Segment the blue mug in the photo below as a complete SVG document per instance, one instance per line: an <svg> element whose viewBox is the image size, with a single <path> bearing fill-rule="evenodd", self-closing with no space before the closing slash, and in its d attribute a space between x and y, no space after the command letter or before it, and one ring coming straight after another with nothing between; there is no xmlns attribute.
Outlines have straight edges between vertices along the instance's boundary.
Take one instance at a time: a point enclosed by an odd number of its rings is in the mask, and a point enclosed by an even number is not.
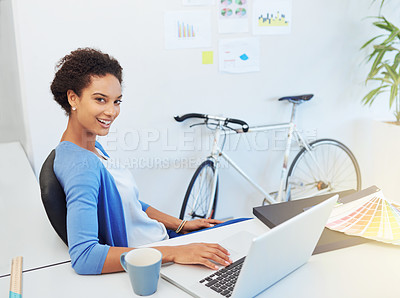
<svg viewBox="0 0 400 298"><path fill-rule="evenodd" d="M138 248L125 253L121 254L120 259L121 264L125 271L128 272L132 287L134 291L137 295L145 296L150 295L156 292L159 278L162 259L162 255L161 252L153 248Z"/></svg>

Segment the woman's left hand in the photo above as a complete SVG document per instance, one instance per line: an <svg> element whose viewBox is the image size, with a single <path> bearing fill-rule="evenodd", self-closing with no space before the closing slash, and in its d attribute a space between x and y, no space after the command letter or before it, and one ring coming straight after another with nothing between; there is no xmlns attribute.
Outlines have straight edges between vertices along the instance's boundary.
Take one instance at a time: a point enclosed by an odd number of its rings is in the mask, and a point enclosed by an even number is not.
<svg viewBox="0 0 400 298"><path fill-rule="evenodd" d="M212 227L217 224L223 223L223 221L212 219L197 219L195 220L187 221L182 230L182 233L186 233L194 231L205 228L209 228Z"/></svg>

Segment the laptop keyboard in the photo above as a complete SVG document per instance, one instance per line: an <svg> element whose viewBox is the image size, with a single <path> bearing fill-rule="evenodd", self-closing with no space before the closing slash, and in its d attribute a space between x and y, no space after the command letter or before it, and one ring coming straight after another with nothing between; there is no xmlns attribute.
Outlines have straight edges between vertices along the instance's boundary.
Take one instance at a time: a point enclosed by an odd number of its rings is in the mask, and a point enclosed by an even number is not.
<svg viewBox="0 0 400 298"><path fill-rule="evenodd" d="M213 290L217 292L226 297L230 297L232 293L244 261L245 257L243 257L224 268L219 270L218 271L199 281L201 283Z"/></svg>

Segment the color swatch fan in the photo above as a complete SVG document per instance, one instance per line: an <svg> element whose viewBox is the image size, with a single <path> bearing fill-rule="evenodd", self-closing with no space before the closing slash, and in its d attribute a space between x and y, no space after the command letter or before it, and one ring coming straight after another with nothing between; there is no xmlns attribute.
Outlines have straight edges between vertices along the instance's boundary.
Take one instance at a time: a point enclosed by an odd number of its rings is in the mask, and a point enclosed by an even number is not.
<svg viewBox="0 0 400 298"><path fill-rule="evenodd" d="M383 242L400 245L400 205L398 204L389 202L384 196L381 190L370 195L355 201L335 207L330 217L326 226L330 229L354 236L358 236Z"/></svg>

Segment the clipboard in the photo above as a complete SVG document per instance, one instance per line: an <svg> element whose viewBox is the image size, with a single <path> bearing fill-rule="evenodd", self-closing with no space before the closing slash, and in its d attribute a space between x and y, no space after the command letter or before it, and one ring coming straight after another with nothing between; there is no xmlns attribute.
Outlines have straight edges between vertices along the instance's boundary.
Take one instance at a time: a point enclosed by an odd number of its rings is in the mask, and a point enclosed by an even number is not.
<svg viewBox="0 0 400 298"><path fill-rule="evenodd" d="M257 207L253 208L253 214L266 225L270 228L273 228L309 208L329 198L338 193L339 197L338 202L344 204L374 193L380 190L377 186L372 186L358 192L354 190L349 190L336 193L332 193L314 197L269 205ZM325 228L318 242L313 254L317 254L356 245L373 241L362 237L352 236Z"/></svg>

